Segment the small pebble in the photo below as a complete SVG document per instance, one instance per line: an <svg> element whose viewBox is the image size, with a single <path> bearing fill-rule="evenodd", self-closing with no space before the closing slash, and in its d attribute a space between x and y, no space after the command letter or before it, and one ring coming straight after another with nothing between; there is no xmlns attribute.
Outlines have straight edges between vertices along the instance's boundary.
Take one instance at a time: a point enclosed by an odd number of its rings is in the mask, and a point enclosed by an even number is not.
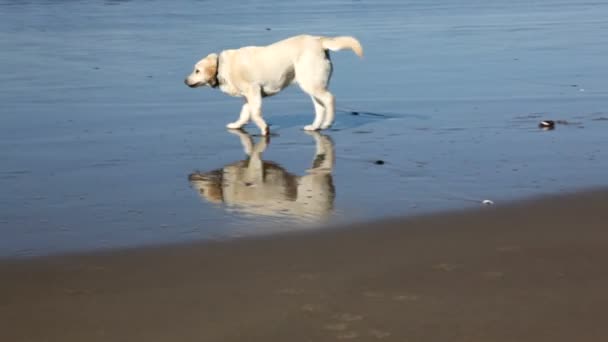
<svg viewBox="0 0 608 342"><path fill-rule="evenodd" d="M542 128L546 128L550 129L554 128L555 124L555 122L551 120L544 120L539 123L539 127Z"/></svg>
<svg viewBox="0 0 608 342"><path fill-rule="evenodd" d="M382 160L376 160L374 163L377 165L382 165L386 163Z"/></svg>
<svg viewBox="0 0 608 342"><path fill-rule="evenodd" d="M354 115L359 115L359 112L356 111L352 111L351 114Z"/></svg>
<svg viewBox="0 0 608 342"><path fill-rule="evenodd" d="M490 200L486 200L488 199L484 200L481 202L485 205L494 205L494 202Z"/></svg>

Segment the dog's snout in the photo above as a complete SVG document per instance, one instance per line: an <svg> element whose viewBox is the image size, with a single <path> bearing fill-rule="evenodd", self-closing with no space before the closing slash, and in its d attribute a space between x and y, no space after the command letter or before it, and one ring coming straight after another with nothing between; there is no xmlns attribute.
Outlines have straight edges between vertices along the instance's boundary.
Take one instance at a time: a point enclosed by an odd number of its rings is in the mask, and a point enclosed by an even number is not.
<svg viewBox="0 0 608 342"><path fill-rule="evenodd" d="M192 88L196 88L198 85L198 83L191 84L188 80L188 79L187 77L184 81L184 82L188 87Z"/></svg>

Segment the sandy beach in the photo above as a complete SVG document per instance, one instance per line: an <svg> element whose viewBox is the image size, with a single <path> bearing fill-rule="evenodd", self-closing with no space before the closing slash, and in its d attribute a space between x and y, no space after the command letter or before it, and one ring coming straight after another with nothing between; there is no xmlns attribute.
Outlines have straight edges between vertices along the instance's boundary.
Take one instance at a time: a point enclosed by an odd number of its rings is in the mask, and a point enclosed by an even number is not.
<svg viewBox="0 0 608 342"><path fill-rule="evenodd" d="M576 4L566 0L502 1L491 2L438 0L426 1L268 1L253 7L246 1L216 4L210 8L199 1L181 0L175 5L159 1L0 1L0 178L0 258L25 257L204 240L226 240L384 219L479 207L486 198L499 205L511 200L605 186L608 155L605 145L608 127L605 57L608 53L608 4L600 3ZM237 117L242 102L212 89L190 89L182 82L197 60L208 53L249 45L264 45L301 33L356 36L366 50L363 60L348 51L331 53L334 69L330 88L336 97L337 119L332 130L309 136L301 129L312 121L314 108L309 97L294 86L263 102L264 115L274 134L266 147L252 125L245 128L252 134L236 136L224 128ZM237 176L247 162L247 140L274 181L245 188L254 181ZM552 131L537 128L540 120L560 121ZM321 166L323 174L309 172L322 157L334 164Z"/></svg>
<svg viewBox="0 0 608 342"><path fill-rule="evenodd" d="M608 67L608 3L559 0L463 0L384 0L232 1L228 2L113 0L102 1L0 0L0 342L303 341L471 341L508 342L607 341L608 235L608 148ZM361 41L365 52L363 60L348 51L330 53L334 68L330 88L336 99L336 122L332 129L308 134L301 129L314 118L312 100L295 86L263 102L263 114L273 134L267 141L250 125L243 131L226 131L226 124L235 120L243 102L212 89L189 89L183 82L197 60L210 53L250 45L265 45L302 33L327 36L352 35ZM555 123L551 130L538 127L545 119Z"/></svg>
<svg viewBox="0 0 608 342"><path fill-rule="evenodd" d="M608 250L608 191L597 191L523 202L500 208L491 207L469 211L369 223L329 231L291 234L221 243L204 243L0 262L0 341L337 341L604 341L608 335L604 317L608 298L608 273L604 271Z"/></svg>

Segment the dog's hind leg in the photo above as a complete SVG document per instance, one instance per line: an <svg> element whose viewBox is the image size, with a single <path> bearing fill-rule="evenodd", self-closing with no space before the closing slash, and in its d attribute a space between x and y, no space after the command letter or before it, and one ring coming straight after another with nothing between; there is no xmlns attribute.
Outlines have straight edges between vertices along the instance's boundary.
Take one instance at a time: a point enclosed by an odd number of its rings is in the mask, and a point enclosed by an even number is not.
<svg viewBox="0 0 608 342"><path fill-rule="evenodd" d="M325 110L324 115L320 119L318 114L314 120L313 125L316 129L325 129L329 128L333 124L335 116L335 100L333 95L326 89L317 89L312 95L314 99L322 104Z"/></svg>
<svg viewBox="0 0 608 342"><path fill-rule="evenodd" d="M237 121L228 124L226 127L230 129L239 129L243 127L243 126L247 124L250 118L250 111L248 103L245 103L242 107L239 118Z"/></svg>
<svg viewBox="0 0 608 342"><path fill-rule="evenodd" d="M305 130L310 131L327 128L333 123L334 117L334 97L327 89L333 68L329 55L323 50L312 50L302 55L295 66L296 79L301 89L306 93L312 97L315 105L315 119L312 124L304 127Z"/></svg>
<svg viewBox="0 0 608 342"><path fill-rule="evenodd" d="M325 130L329 128L333 125L335 118L335 99L334 95L329 92L326 88L320 97L322 99L326 110L324 119L321 125L321 129Z"/></svg>
<svg viewBox="0 0 608 342"><path fill-rule="evenodd" d="M315 118L312 124L304 127L304 130L309 131L313 131L318 130L321 126L323 122L325 115L326 110L322 102L317 99L313 96L311 94L311 98L313 102L315 110Z"/></svg>

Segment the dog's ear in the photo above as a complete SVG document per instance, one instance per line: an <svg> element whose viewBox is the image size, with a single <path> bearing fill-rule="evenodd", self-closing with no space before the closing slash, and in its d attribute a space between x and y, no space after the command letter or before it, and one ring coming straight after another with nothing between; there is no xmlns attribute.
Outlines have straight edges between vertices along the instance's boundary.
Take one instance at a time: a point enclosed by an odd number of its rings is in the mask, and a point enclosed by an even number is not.
<svg viewBox="0 0 608 342"><path fill-rule="evenodd" d="M206 62L204 68L204 72L205 78L212 87L216 86L218 82L217 80L218 64L218 56L216 53L212 53L205 57Z"/></svg>

